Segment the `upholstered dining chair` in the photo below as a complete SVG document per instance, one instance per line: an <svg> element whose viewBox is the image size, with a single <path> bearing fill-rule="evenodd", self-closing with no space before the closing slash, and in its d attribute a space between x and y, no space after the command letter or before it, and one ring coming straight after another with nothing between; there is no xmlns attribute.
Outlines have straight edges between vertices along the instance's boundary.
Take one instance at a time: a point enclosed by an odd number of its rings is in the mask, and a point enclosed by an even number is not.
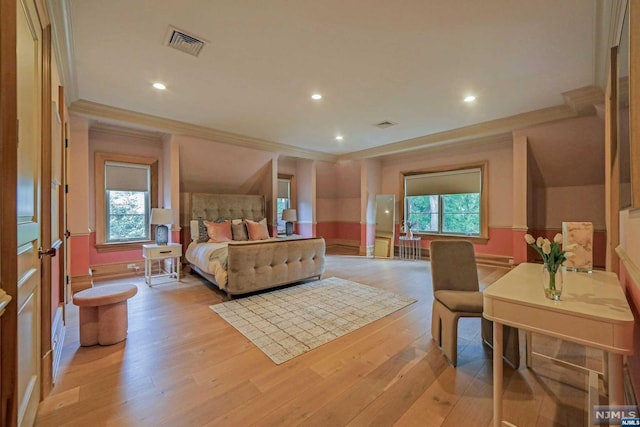
<svg viewBox="0 0 640 427"><path fill-rule="evenodd" d="M480 290L473 246L470 242L459 240L435 240L430 242L430 255L432 282L434 295L431 330L433 338L441 349L444 355L455 368L457 364L457 332L458 320L462 317L482 317L483 307L483 299Z"/></svg>
<svg viewBox="0 0 640 427"><path fill-rule="evenodd" d="M435 240L430 242L430 255L432 282L434 295L431 330L432 336L446 357L455 368L457 364L457 330L458 320L462 317L481 317L481 336L484 343L492 347L493 335L493 322L482 317L483 309L483 299L480 291L477 267L473 246L470 242L461 240ZM520 358L518 329L504 325L503 353L505 360L516 369L519 367Z"/></svg>

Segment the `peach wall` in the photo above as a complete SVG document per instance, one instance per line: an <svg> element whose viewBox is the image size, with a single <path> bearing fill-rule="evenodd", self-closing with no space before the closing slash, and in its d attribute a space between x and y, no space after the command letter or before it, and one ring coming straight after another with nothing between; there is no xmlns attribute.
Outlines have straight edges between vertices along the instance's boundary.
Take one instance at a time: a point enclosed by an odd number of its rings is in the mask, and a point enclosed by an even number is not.
<svg viewBox="0 0 640 427"><path fill-rule="evenodd" d="M231 194L251 194L245 190L256 185L262 178L265 172L263 168L272 160L277 159L277 153L269 152L207 140L179 135L173 135L170 140L179 146L180 160L179 158L180 192L197 192Z"/></svg>
<svg viewBox="0 0 640 427"><path fill-rule="evenodd" d="M360 245L367 234L361 232L361 214L363 201L360 196L361 186L366 184L366 180L361 175L361 161L351 161L342 163L316 162L317 194L316 205L317 235L327 238L330 244L334 241L351 244L355 243Z"/></svg>
<svg viewBox="0 0 640 427"><path fill-rule="evenodd" d="M278 173L290 175L295 175L296 171L296 164L295 160L291 158L287 158L279 157L278 160Z"/></svg>
<svg viewBox="0 0 640 427"><path fill-rule="evenodd" d="M72 115L70 117L70 132L68 158L67 175L69 190L67 197L67 212L68 228L72 236L79 235L88 235L89 229L89 165L88 161L89 155L89 146L88 119Z"/></svg>
<svg viewBox="0 0 640 427"><path fill-rule="evenodd" d="M317 229L315 224L307 223L296 223L295 226L296 233L299 234L304 237L309 237L322 236L317 233Z"/></svg>
<svg viewBox="0 0 640 427"><path fill-rule="evenodd" d="M316 164L317 195L317 199L334 199L338 197L339 183L337 172L337 165L334 163L319 161Z"/></svg>
<svg viewBox="0 0 640 427"><path fill-rule="evenodd" d="M96 232L91 232L89 238L89 262L91 266L99 265L102 264L117 263L143 260L141 248L131 250L123 251L105 252L99 253L96 248ZM172 237L173 239L173 232Z"/></svg>
<svg viewBox="0 0 640 427"><path fill-rule="evenodd" d="M605 185L592 185L590 186L556 187L544 188L537 188L533 191L535 196L534 208L539 205L540 209L535 209L535 216L530 223L530 227L541 228L560 228L563 221L580 222L592 222L595 230L602 230L606 229L605 220Z"/></svg>
<svg viewBox="0 0 640 427"><path fill-rule="evenodd" d="M520 136L513 139L513 178L512 207L513 211L512 224L513 228L521 231L526 229L528 224L527 219L528 205L528 199L530 187L530 181L528 178L528 149L526 136Z"/></svg>
<svg viewBox="0 0 640 427"><path fill-rule="evenodd" d="M316 222L316 203L317 197L316 190L317 186L316 165L313 160L299 159L296 162L296 196L298 223L308 234Z"/></svg>
<svg viewBox="0 0 640 427"><path fill-rule="evenodd" d="M70 124L67 172L69 191L67 195L67 227L70 233L70 238L66 240L69 247L69 276L75 276L87 275L89 267L89 165L88 161L89 155L89 137L88 128L89 124L86 118L70 115L69 125Z"/></svg>
<svg viewBox="0 0 640 427"><path fill-rule="evenodd" d="M318 222L317 227L317 232L319 237L323 237L326 239L337 239L339 235L338 230L339 223L334 221L329 222Z"/></svg>
<svg viewBox="0 0 640 427"><path fill-rule="evenodd" d="M334 222L339 220L339 212L340 199L334 198L318 198L316 201L316 217L318 223L325 222Z"/></svg>
<svg viewBox="0 0 640 427"><path fill-rule="evenodd" d="M83 235L71 235L67 241L69 246L70 268L69 274L73 277L78 276L83 276L88 274L90 262L89 242L90 238L88 233ZM95 236L93 240L95 241Z"/></svg>

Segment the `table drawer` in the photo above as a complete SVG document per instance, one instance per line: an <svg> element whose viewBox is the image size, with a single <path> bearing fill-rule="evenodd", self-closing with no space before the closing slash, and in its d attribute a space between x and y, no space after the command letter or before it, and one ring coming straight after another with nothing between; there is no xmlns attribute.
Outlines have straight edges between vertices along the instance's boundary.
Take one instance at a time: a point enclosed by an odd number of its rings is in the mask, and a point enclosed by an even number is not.
<svg viewBox="0 0 640 427"><path fill-rule="evenodd" d="M182 249L180 245L165 245L167 246L145 247L143 249L143 256L146 258L154 258L161 257L159 258L172 257L176 257L181 256Z"/></svg>

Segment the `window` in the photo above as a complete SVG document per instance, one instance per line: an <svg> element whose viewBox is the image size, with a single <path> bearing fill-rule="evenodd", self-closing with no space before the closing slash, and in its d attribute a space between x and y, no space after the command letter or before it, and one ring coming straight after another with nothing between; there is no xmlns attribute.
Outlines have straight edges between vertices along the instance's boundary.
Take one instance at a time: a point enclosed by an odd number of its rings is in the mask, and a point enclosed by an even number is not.
<svg viewBox="0 0 640 427"><path fill-rule="evenodd" d="M413 172L404 174L405 214L405 222L411 223L413 233L421 233L452 235L460 235L476 237L487 237L487 231L484 205L486 202L483 189L484 164L479 166L443 171L436 171L427 173Z"/></svg>
<svg viewBox="0 0 640 427"><path fill-rule="evenodd" d="M279 175L278 182L277 209L276 215L277 221L277 233L282 234L286 233L285 221L282 220L282 213L284 209L288 209L292 207L292 176L287 176Z"/></svg>
<svg viewBox="0 0 640 427"><path fill-rule="evenodd" d="M105 181L106 235L105 242L110 243L116 242L143 241L150 240L150 229L149 225L150 209L150 166L127 163L105 162Z"/></svg>
<svg viewBox="0 0 640 427"><path fill-rule="evenodd" d="M96 246L99 251L130 250L132 246L138 246L154 239L154 232L149 225L150 209L157 206L158 182L158 164L157 159L139 156L133 156L111 153L104 153L96 152L95 157L95 216Z"/></svg>

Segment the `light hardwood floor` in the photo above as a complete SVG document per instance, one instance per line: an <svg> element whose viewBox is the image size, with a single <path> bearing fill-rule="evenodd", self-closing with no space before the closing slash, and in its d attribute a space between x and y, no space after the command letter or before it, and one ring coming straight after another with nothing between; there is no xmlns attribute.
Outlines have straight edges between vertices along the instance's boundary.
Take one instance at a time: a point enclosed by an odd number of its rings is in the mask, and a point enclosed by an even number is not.
<svg viewBox="0 0 640 427"><path fill-rule="evenodd" d="M138 284L139 294L129 301L129 331L127 341L111 346L79 347L77 306L67 306L67 329L60 371L51 395L40 404L36 426L359 426L489 426L492 422L492 367L490 350L481 344L479 319L460 320L458 368L449 366L430 337L431 291L429 262L373 259L347 255L328 255L325 277L340 277L413 297L419 302L278 366L208 307L223 300L224 294L204 284L197 276L185 273L181 283L156 284L148 289L141 276L124 281ZM516 371L505 365L504 417L518 426L584 426L587 422L586 376L537 359L531 371L523 366ZM536 336L535 347L575 362L599 367L599 352ZM506 269L479 267L480 281L484 287L503 275Z"/></svg>

